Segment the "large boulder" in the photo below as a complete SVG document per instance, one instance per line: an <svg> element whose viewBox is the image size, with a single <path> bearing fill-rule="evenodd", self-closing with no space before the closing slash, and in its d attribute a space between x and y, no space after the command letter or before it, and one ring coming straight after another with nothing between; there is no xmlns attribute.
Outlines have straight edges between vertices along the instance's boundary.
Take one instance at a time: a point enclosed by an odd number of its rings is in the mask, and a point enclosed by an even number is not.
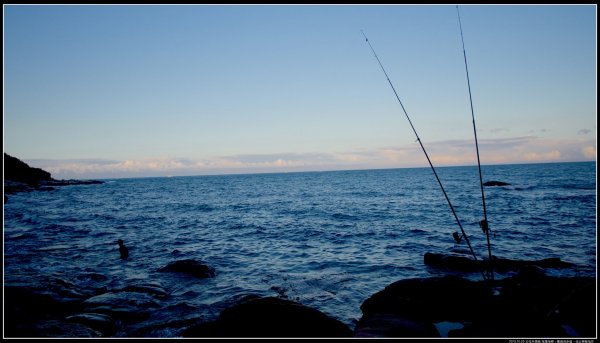
<svg viewBox="0 0 600 343"><path fill-rule="evenodd" d="M186 259L169 263L168 265L159 269L159 271L164 272L175 272L187 274L199 278L210 278L215 276L215 269L207 265L202 262L191 259Z"/></svg>
<svg viewBox="0 0 600 343"><path fill-rule="evenodd" d="M254 297L248 297L237 304L224 310L216 321L205 323L189 328L183 333L183 337L275 337L286 338L309 337L352 337L352 331L343 323L324 314L317 310L292 301L273 297L260 298Z"/></svg>
<svg viewBox="0 0 600 343"><path fill-rule="evenodd" d="M593 336L595 328L595 279L590 277L564 278L546 276L539 267L528 267L514 277L493 281L471 281L454 276L401 280L394 283L367 299L361 306L363 314L355 329L355 337L440 337L440 328L450 323L456 328L443 333L449 337L582 337ZM432 330L432 326L436 326L436 330Z"/></svg>

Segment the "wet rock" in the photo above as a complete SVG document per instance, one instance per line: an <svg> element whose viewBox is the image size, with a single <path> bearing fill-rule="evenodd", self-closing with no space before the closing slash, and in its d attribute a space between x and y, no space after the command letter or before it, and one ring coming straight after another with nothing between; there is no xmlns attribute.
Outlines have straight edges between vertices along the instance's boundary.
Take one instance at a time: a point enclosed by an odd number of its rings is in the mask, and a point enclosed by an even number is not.
<svg viewBox="0 0 600 343"><path fill-rule="evenodd" d="M395 314L401 318L432 323L446 321L459 322L472 315L476 315L483 310L481 302L490 302L485 298L492 293L484 284L477 283L455 276L445 276L447 277L408 279L397 281L388 286L383 290L373 295L360 306L364 317L376 314Z"/></svg>
<svg viewBox="0 0 600 343"><path fill-rule="evenodd" d="M430 266L440 268L451 269L459 271L470 272L474 272L480 270L480 264L476 261L470 258L461 256L440 254L428 252L424 254L424 264Z"/></svg>
<svg viewBox="0 0 600 343"><path fill-rule="evenodd" d="M147 318L150 311L160 306L152 296L143 293L133 292L108 292L85 300L82 304L86 312L105 314L115 318L127 320L139 320Z"/></svg>
<svg viewBox="0 0 600 343"><path fill-rule="evenodd" d="M392 337L438 337L440 336L435 326L431 323L409 320L396 315L384 314L376 314L371 316L362 318L359 322L354 332L354 337L369 338Z"/></svg>
<svg viewBox="0 0 600 343"><path fill-rule="evenodd" d="M408 279L395 282L366 300L361 307L363 315L355 330L355 335L363 337L418 337L437 337L428 324L447 322L456 324L459 328L448 331L448 337L567 337L574 335L581 337L595 332L595 279L590 277L568 278L548 277L537 267L528 267L516 276L494 281L493 285L488 281L470 281L453 276L438 278Z"/></svg>
<svg viewBox="0 0 600 343"><path fill-rule="evenodd" d="M6 337L97 337L98 335L94 330L78 325L69 325L63 326L64 322L61 319L74 308L71 304L60 300L55 293L51 293L46 289L26 287L4 286L4 333Z"/></svg>
<svg viewBox="0 0 600 343"><path fill-rule="evenodd" d="M465 272L475 272L489 268L489 260L475 260L469 257L454 255L450 255L426 252L424 256L424 264L433 267L453 270ZM538 260L519 260L499 258L493 256L493 269L500 272L513 271L518 271L533 266L544 268L551 268L555 269L570 268L575 264L563 261L559 258L549 258Z"/></svg>
<svg viewBox="0 0 600 343"><path fill-rule="evenodd" d="M182 337L182 331L198 323L203 321L203 316L198 314L198 308L184 303L180 303L162 308L158 311L154 311L150 318L134 326L129 327L132 331L132 337Z"/></svg>
<svg viewBox="0 0 600 343"><path fill-rule="evenodd" d="M17 318L34 317L44 317L50 314L59 313L61 308L61 303L48 294L40 293L40 290L26 287L4 286L4 306L6 313L7 324L8 323Z"/></svg>
<svg viewBox="0 0 600 343"><path fill-rule="evenodd" d="M506 186L510 185L509 183L498 181L488 181L482 184L485 186Z"/></svg>
<svg viewBox="0 0 600 343"><path fill-rule="evenodd" d="M254 298L250 297L231 307L224 310L216 321L205 323L190 328L183 332L183 337L287 337L291 338L300 337L352 337L352 332L346 325L335 319L331 318L319 311L292 301L272 297L262 298Z"/></svg>
<svg viewBox="0 0 600 343"><path fill-rule="evenodd" d="M31 330L22 337L37 337L60 338L58 337L67 338L94 338L101 337L101 333L83 324L68 322L60 320L49 320L45 321L37 322L27 330Z"/></svg>
<svg viewBox="0 0 600 343"><path fill-rule="evenodd" d="M161 286L152 284L139 284L137 285L129 285L123 288L122 291L129 292L134 292L143 293L159 298L165 298L168 294Z"/></svg>
<svg viewBox="0 0 600 343"><path fill-rule="evenodd" d="M109 336L114 334L116 330L115 325L115 320L111 317L109 315L97 313L81 313L65 317L66 321L75 323L79 323L87 326L99 332L104 336Z"/></svg>
<svg viewBox="0 0 600 343"><path fill-rule="evenodd" d="M102 274L97 273L93 272L89 272L87 273L82 273L76 277L79 282L78 284L83 287L90 292L89 297L102 294L107 292L107 285L108 277Z"/></svg>
<svg viewBox="0 0 600 343"><path fill-rule="evenodd" d="M4 192L9 195L12 194L20 192L27 192L35 190L35 184L26 184L28 183L17 181L4 179ZM8 199L5 195L5 204L8 200Z"/></svg>
<svg viewBox="0 0 600 343"><path fill-rule="evenodd" d="M215 269L207 265L202 262L190 259L186 259L173 262L164 267L159 269L159 271L164 272L175 272L187 274L199 278L209 278L215 276Z"/></svg>
<svg viewBox="0 0 600 343"><path fill-rule="evenodd" d="M575 289L559 302L555 308L550 312L550 316L556 319L562 323L563 327L575 337L597 337L597 321L597 310L594 316L594 310L590 307L591 299L596 299L593 303L597 304L597 297L595 283L588 282L583 284Z"/></svg>

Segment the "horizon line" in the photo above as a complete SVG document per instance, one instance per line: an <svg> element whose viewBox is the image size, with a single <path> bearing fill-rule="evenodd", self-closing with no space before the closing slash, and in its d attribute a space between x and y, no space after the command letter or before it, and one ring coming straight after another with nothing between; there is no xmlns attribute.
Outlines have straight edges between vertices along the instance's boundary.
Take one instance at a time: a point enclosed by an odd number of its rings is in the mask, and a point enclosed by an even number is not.
<svg viewBox="0 0 600 343"><path fill-rule="evenodd" d="M62 179L63 180L97 180L101 181L106 180L146 179L155 178L175 178L194 177L217 176L233 176L276 174L289 174L312 173L325 173L342 172L365 171L393 170L404 169L433 169L427 165L422 166L389 167L361 168L320 169L302 170L290 170L256 171L252 172L247 170L238 172L234 171L227 171L219 173L194 174L186 175L161 175L139 176L106 177L96 178ZM541 162L542 161L529 162L493 163L481 164L482 167L487 166L499 166L522 165L551 164L584 163L597 163L597 160L578 160L576 161L549 161ZM436 168L454 168L477 167L477 164L471 164L469 165L445 165L433 166ZM3 171L4 174L4 166Z"/></svg>

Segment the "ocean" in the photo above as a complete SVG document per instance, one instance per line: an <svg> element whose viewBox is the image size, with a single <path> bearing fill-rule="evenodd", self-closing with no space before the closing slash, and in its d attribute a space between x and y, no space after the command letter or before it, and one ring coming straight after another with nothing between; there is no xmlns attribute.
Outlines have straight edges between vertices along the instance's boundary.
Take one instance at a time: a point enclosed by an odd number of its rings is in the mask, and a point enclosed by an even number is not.
<svg viewBox="0 0 600 343"><path fill-rule="evenodd" d="M138 300L130 305L145 316L121 321L114 335L120 337L180 337L182 330L196 322L214 319L225 308L245 295L274 296L296 301L319 310L353 328L361 316L360 306L368 297L400 279L456 274L478 281L482 274L460 274L423 265L423 255L427 252L468 254L467 245L454 242L452 233L460 230L430 168L399 169L120 179L105 180L104 184L65 186L49 191L24 192L11 195L4 207L4 286L60 288L67 284L73 292L94 289L97 293L114 291L137 285L158 287L167 293L147 301ZM504 258L532 260L555 257L576 264L575 268L546 270L550 276L596 276L596 162L482 166L484 181L506 181L510 186L485 188L493 255ZM436 168L478 258L487 256L486 237L477 223L483 218L477 166ZM183 274L159 272L159 268L182 258L202 261L216 270L215 278L199 279ZM129 248L129 260L119 258L118 239L122 239ZM508 272L495 277L501 278L513 275Z"/></svg>

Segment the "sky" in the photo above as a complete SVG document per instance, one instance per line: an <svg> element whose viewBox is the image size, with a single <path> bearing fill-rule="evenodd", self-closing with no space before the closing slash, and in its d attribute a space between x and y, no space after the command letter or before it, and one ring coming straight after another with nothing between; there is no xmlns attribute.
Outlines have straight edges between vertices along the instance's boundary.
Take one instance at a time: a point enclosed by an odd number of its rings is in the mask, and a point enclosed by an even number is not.
<svg viewBox="0 0 600 343"><path fill-rule="evenodd" d="M477 163L472 117L456 5L3 5L3 152L50 172L54 178L104 178L415 167L428 165L408 121L378 63L362 35L364 30L387 72L434 166L473 165ZM463 5L460 10L481 160L483 164L596 161L597 7L593 5Z"/></svg>

